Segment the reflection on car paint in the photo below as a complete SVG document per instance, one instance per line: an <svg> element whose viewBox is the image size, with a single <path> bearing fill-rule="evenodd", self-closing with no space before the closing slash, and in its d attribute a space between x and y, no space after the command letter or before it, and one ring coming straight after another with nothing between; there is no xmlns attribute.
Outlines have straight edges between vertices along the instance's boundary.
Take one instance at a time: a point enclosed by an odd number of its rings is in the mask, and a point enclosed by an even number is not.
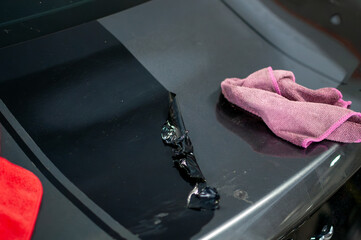
<svg viewBox="0 0 361 240"><path fill-rule="evenodd" d="M325 225L322 229L321 233L318 235L314 237L311 237L310 240L330 240L332 238L333 234L333 230L334 231L332 224L331 226Z"/></svg>

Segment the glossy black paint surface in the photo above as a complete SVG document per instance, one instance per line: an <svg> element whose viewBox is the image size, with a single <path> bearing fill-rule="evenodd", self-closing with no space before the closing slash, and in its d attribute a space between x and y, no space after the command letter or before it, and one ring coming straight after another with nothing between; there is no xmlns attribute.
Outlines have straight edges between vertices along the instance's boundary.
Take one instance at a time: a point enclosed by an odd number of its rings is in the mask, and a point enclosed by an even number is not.
<svg viewBox="0 0 361 240"><path fill-rule="evenodd" d="M112 0L103 1L97 0L71 0L67 1L59 0L50 1L42 0L23 0L17 1L5 0L0 2L0 47L3 47L39 37L58 31L91 21L96 19L137 5L145 2L148 0L120 0L122 1Z"/></svg>
<svg viewBox="0 0 361 240"><path fill-rule="evenodd" d="M360 186L361 174L360 170L350 179L326 202L298 228L288 235L283 238L283 240L296 240L309 239L317 234L321 232L323 226L333 226L333 233L332 240L349 240L360 239L361 235L361 188Z"/></svg>
<svg viewBox="0 0 361 240"><path fill-rule="evenodd" d="M302 21L303 21L317 29L334 38L349 49L354 54L360 59L361 57L361 29L354 25L361 22L361 4L359 0L337 1L331 1L293 0L289 1L283 0L276 0L274 1L291 14ZM319 11L321 9L324 11Z"/></svg>
<svg viewBox="0 0 361 240"><path fill-rule="evenodd" d="M265 41L278 51L299 64L306 67L314 72L326 77L330 80L339 83L343 80L347 79L359 63L358 55L351 51L343 42L331 35L327 34L327 30L318 28L316 24L310 24L307 19L297 17L281 4L279 0L272 1L264 0L256 0L250 2L246 0L223 0L224 4L250 28ZM318 1L318 3L314 3L312 12L318 18L325 14L328 9L324 5L330 5L325 1ZM351 31L359 32L351 26L340 25L338 29L351 28ZM301 5L305 6L308 4L300 1Z"/></svg>
<svg viewBox="0 0 361 240"><path fill-rule="evenodd" d="M301 149L275 137L260 120L233 108L223 101L220 92L220 82L227 77L244 77L256 70L270 65L275 69L286 69L295 72L297 82L310 88L339 87L345 99L353 101L352 110L361 111L360 89L361 85L360 72L354 70L360 61L335 40L300 22L290 27L265 32L280 23L277 15L263 20L256 15L263 11L249 11L247 16L241 10L258 2L265 12L282 15L287 13L261 1L196 1L164 1L160 0L99 20L111 33L104 32L101 26L92 23L9 48L0 49L0 88L1 98L16 118L11 121L17 133L34 152L39 152L34 146L38 145L47 156L39 157L39 162L93 213L114 230L117 221L142 238L168 238L264 239L277 238L288 232L336 191L360 166L361 144L339 144L327 141L312 145L307 149ZM198 163L209 184L216 187L222 197L220 209L214 212L197 212L187 209L184 197L192 189L172 166L171 151L163 146L160 137L160 129L166 118L168 101L164 98L168 91L176 92L184 121L193 144ZM111 34L124 44L141 63L137 62ZM53 221L56 215L49 215L38 222ZM43 158L49 158L58 168L47 165ZM287 25L290 16L286 15L280 26ZM61 174L69 178L76 186L70 186ZM27 131L20 131L16 119ZM86 194L91 199L82 198L82 193ZM112 216L106 218L101 210ZM93 206L88 202L93 202L102 207ZM150 76L141 64L154 76ZM36 144L28 138L28 132Z"/></svg>
<svg viewBox="0 0 361 240"><path fill-rule="evenodd" d="M14 79L1 81L1 98L18 121L22 125L44 153L69 180L112 217L131 231L143 238L156 237L162 239L177 238L182 231L182 237L193 236L212 216L213 212L196 212L186 208L186 199L192 187L184 181L173 166L171 150L164 145L160 137L160 130L168 115L169 106L168 91L157 82L125 48L97 23L93 23L82 26L84 33L91 33L96 36L100 51L93 53L92 45L88 46L90 54L85 57L73 59L53 67ZM74 55L73 50L81 48L86 51L87 34L77 36L82 37L76 41L83 45L68 44L54 45L54 51L49 47L46 51L51 57L51 52L63 51L64 58ZM27 63L37 65L38 62L47 62L47 57L31 55ZM59 39L76 35L77 28L57 34ZM18 48L5 50L15 58L21 58L21 53ZM28 49L41 45L35 40L26 43ZM179 228L180 225L188 231L184 232Z"/></svg>
<svg viewBox="0 0 361 240"><path fill-rule="evenodd" d="M154 1L130 10L99 20L101 24L119 39L154 76L169 90L177 95L183 118L193 144L198 163L209 184L216 187L221 196L221 207L210 221L194 239L272 239L280 237L296 226L303 217L309 214L336 191L360 166L360 144L340 144L329 142L318 143L305 150L284 142L272 135L262 122L247 116L242 112L234 112L220 102L220 84L226 77L238 77L242 78L259 69L270 66L274 69L286 69L294 72L298 83L312 89L324 87L338 87L342 92L345 99L353 101L351 108L357 111L361 111L360 87L360 79L350 78L359 63L358 59L338 42L300 21L296 28L277 16L288 13L280 8L276 11L265 1L205 1ZM331 162L338 157L337 167L330 167ZM142 20L136 17L142 15Z"/></svg>
<svg viewBox="0 0 361 240"><path fill-rule="evenodd" d="M30 157L13 137L18 138L16 133L6 124L7 120L4 121L2 113L0 119L1 123L0 125L1 137L0 141L1 147L1 156L18 165L34 173L41 181L43 188L43 194L42 201L32 237L32 239L76 239L93 238L95 235L97 239L105 240L112 239L122 239L117 233L114 235L108 231L107 226L104 231L101 226L94 221L89 215L80 210L78 206L73 203L50 179L48 175L32 161Z"/></svg>

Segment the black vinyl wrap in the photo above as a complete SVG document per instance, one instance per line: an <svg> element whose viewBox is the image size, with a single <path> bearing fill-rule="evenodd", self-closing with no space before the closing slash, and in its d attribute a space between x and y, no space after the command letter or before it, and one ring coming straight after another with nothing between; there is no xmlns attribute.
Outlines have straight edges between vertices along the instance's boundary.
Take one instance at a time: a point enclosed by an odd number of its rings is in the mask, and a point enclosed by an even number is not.
<svg viewBox="0 0 361 240"><path fill-rule="evenodd" d="M48 44L43 38L27 42L25 47L0 50L0 60L4 60L7 56L20 57L23 49L27 49L26 59L20 58L25 65L19 67L19 71L6 79L0 79L0 88L1 98L15 117L46 155L67 178L118 222L142 238L157 236L158 239L174 239L180 237L180 230L183 239L193 235L212 218L213 213L193 211L186 208L186 197L193 187L183 180L172 164L171 150L165 147L160 137L160 129L167 118L169 102L168 92L125 48L97 23L93 22L85 25L52 35L52 44ZM62 59L52 59L59 55Z"/></svg>

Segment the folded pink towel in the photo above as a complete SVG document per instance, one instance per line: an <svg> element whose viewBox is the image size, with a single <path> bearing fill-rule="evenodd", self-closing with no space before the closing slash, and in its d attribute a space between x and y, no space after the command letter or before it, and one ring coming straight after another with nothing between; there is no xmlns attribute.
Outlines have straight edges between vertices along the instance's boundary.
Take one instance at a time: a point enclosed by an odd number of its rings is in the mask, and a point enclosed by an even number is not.
<svg viewBox="0 0 361 240"><path fill-rule="evenodd" d="M347 109L352 102L343 100L341 92L334 88L323 88L316 90L312 90L295 83L295 78L293 73L289 71L279 70L274 70L270 67L260 70L250 75L246 79L231 78L225 79L221 84L222 92L228 101L262 118L266 125L271 129L274 134L296 145L306 148L313 142L319 142L325 139L341 142L350 143L357 143L361 142L361 113Z"/></svg>

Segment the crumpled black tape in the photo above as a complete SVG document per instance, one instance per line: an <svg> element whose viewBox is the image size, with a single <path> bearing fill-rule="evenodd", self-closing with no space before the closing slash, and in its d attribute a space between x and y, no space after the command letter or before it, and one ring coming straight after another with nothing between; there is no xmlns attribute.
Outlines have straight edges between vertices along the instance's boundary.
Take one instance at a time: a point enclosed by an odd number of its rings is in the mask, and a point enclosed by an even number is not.
<svg viewBox="0 0 361 240"><path fill-rule="evenodd" d="M200 209L215 209L219 208L219 201L220 197L216 189L207 185L206 180L197 162L193 152L193 146L189 137L186 129L175 98L175 94L170 93L170 107L168 119L161 129L161 137L164 143L173 148L173 161L176 167L186 175L186 180L194 185L194 189L189 194L187 200L187 208L202 210Z"/></svg>
<svg viewBox="0 0 361 240"><path fill-rule="evenodd" d="M194 188L190 193L188 196L187 203L187 207L193 209L204 209L211 210L219 208L219 204L220 196L215 188L213 187L208 186L205 182L196 183L196 184Z"/></svg>

